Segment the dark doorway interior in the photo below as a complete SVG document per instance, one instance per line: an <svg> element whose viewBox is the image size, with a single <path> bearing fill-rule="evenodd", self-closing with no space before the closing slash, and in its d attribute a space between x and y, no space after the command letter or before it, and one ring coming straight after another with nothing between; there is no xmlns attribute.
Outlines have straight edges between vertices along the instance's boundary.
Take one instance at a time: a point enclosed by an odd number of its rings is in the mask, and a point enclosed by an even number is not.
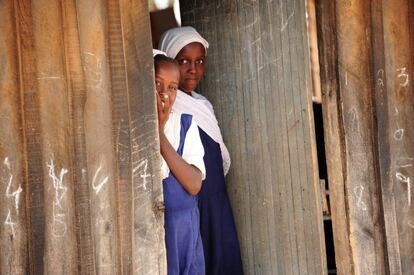
<svg viewBox="0 0 414 275"><path fill-rule="evenodd" d="M323 214L325 237L326 252L327 260L328 274L337 274L336 269L334 246L333 233L332 222L330 212L329 186L328 182L325 149L324 133L323 122L322 105L320 104L314 103L313 106L315 126L315 130L317 151L318 159L319 175L321 182L321 190L323 197Z"/></svg>

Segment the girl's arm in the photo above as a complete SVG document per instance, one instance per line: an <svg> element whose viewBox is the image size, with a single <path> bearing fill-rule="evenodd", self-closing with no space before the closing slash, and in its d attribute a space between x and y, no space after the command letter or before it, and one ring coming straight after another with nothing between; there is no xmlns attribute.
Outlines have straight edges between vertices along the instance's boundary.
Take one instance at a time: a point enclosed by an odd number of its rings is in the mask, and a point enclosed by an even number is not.
<svg viewBox="0 0 414 275"><path fill-rule="evenodd" d="M183 187L189 194L193 195L197 195L201 189L202 175L201 171L194 166L189 164L178 154L170 143L165 135L163 130L166 122L171 111L171 107L170 101L168 95L162 95L164 96L163 100L157 92L156 94L157 98L157 106L159 123L159 127L160 145L161 153L169 168Z"/></svg>
<svg viewBox="0 0 414 275"><path fill-rule="evenodd" d="M177 153L168 140L163 132L160 135L160 141L161 153L169 168L186 191L193 196L198 194L201 188L202 176L202 172L194 166L189 164Z"/></svg>

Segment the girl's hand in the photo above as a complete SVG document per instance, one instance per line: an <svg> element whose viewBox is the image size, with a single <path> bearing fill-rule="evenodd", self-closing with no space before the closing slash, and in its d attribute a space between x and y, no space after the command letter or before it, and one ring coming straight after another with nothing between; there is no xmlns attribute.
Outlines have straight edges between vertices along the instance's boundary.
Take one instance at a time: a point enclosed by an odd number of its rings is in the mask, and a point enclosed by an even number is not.
<svg viewBox="0 0 414 275"><path fill-rule="evenodd" d="M171 113L172 106L170 103L170 99L168 95L164 93L160 93L156 92L157 104L158 119L159 123L159 127L160 133L163 132L164 127L169 117L170 111Z"/></svg>

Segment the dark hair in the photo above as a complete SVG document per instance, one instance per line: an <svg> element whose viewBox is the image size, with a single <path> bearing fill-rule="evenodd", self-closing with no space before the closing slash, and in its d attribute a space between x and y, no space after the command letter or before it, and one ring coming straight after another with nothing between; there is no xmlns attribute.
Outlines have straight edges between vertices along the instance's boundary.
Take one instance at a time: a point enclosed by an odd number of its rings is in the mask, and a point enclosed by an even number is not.
<svg viewBox="0 0 414 275"><path fill-rule="evenodd" d="M158 54L154 56L154 65L155 71L157 71L159 67L162 63L172 64L175 65L179 70L179 66L177 61L171 58L161 54Z"/></svg>

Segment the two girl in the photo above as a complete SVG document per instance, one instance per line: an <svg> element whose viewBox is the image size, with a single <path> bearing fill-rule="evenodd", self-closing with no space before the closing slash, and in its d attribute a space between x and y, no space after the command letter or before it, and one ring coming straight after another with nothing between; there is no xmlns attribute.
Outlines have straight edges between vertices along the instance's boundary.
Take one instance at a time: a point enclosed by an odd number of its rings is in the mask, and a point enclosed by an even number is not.
<svg viewBox="0 0 414 275"><path fill-rule="evenodd" d="M172 111L172 107L175 101L180 81L180 72L177 62L157 51L154 54L155 80L160 141L160 149L163 159L161 170L163 178L163 187L165 207L165 235L167 254L167 264L168 274L200 275L205 274L204 258L199 225L199 211L197 205L197 195L201 188L201 183L205 176L205 168L203 159L204 149L200 139L199 131L191 116L176 111Z"/></svg>
<svg viewBox="0 0 414 275"><path fill-rule="evenodd" d="M177 61L180 74L179 89L176 93L176 99L172 108L173 112L191 114L198 127L204 153L204 162L206 170L206 176L202 183L200 192L198 196L198 204L200 215L200 227L206 270L206 274L229 274L234 275L243 274L240 251L235 224L225 184L225 178L230 166L230 159L228 151L224 143L212 105L206 98L194 91L197 87L205 71L206 51L209 45L207 41L192 27L179 27L167 31L161 38L159 48L169 56Z"/></svg>

